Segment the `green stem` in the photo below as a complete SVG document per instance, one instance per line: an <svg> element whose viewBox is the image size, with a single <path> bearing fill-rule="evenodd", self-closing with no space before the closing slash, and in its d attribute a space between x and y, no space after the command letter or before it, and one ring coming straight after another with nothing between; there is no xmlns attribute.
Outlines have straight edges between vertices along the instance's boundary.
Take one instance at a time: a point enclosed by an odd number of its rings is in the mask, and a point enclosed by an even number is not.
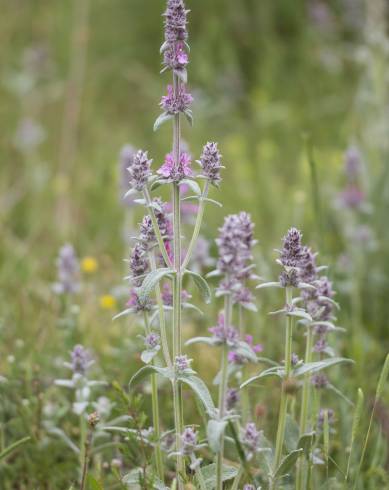
<svg viewBox="0 0 389 490"><path fill-rule="evenodd" d="M304 434L307 430L308 426L309 418L308 410L309 406L310 390L311 386L310 381L310 376L305 374L304 378L302 394L301 412L300 415L300 436ZM306 364L311 362L312 355L313 333L312 327L309 325L307 328L306 347L304 363ZM306 468L305 461L300 459L297 467L296 482L296 490L302 490L303 488L304 476Z"/></svg>
<svg viewBox="0 0 389 490"><path fill-rule="evenodd" d="M180 199L180 191L178 183L173 183L173 235L174 265L175 273L173 281L173 360L177 356L181 355L182 349L181 317L181 293L182 285L181 262L181 222ZM185 469L184 460L181 451L181 436L184 424L183 419L182 387L178 380L174 377L173 384L174 408L174 416L175 422L177 458L176 463L177 480L179 490L183 490L183 479L185 476ZM173 123L173 157L175 166L179 166L180 156L180 115L176 113ZM177 76L173 74L173 83L175 95L177 93L180 83Z"/></svg>
<svg viewBox="0 0 389 490"><path fill-rule="evenodd" d="M241 479L244 473L244 469L243 466L240 466L239 470L235 478L231 487L231 490L238 490L238 487Z"/></svg>
<svg viewBox="0 0 389 490"><path fill-rule="evenodd" d="M159 479L163 482L164 480L164 468L161 448L160 443L161 435L159 410L158 391L157 378L155 373L151 375L151 388L152 408L153 424L156 441L155 446L155 459L156 467ZM144 316L145 328L146 334L150 334L150 329L148 315L145 311Z"/></svg>
<svg viewBox="0 0 389 490"><path fill-rule="evenodd" d="M288 401L285 386L286 381L290 378L292 367L291 361L292 355L292 339L293 327L292 318L287 315L286 320L285 355L285 376L283 381L281 395L279 412L277 433L273 472L275 472L281 461L284 442ZM292 304L292 287L286 287L286 307ZM270 489L272 490L276 488L276 481L272 478Z"/></svg>
<svg viewBox="0 0 389 490"><path fill-rule="evenodd" d="M83 474L83 470L85 462L86 445L87 435L87 422L84 414L80 414L80 441L79 445L80 449L80 464L81 474Z"/></svg>
<svg viewBox="0 0 389 490"><path fill-rule="evenodd" d="M193 453L191 456L191 463L195 465L195 472L200 489L201 490L207 490L207 487L200 467L195 460L196 459Z"/></svg>
<svg viewBox="0 0 389 490"><path fill-rule="evenodd" d="M80 486L80 490L84 490L85 488L90 458L90 449L92 441L92 430L89 430L84 443L83 455L82 474Z"/></svg>
<svg viewBox="0 0 389 490"><path fill-rule="evenodd" d="M169 347L166 329L165 314L163 306L163 302L159 282L155 287L155 291L157 304L159 315L159 321L161 338L162 350L165 362L168 367L172 367L172 362L170 356ZM157 267L154 253L152 251L149 255L150 267L153 272Z"/></svg>
<svg viewBox="0 0 389 490"><path fill-rule="evenodd" d="M218 406L219 410L219 419L222 420L225 415L226 395L227 391L228 375L228 347L226 343L223 346L221 362L221 378L219 388L219 402ZM223 485L222 474L223 463L224 445L224 435L223 433L220 444L220 449L217 455L216 466L216 490L222 490ZM231 296L225 295L224 324L226 329L230 326L231 312Z"/></svg>
<svg viewBox="0 0 389 490"><path fill-rule="evenodd" d="M182 269L186 268L190 260L200 232L203 219L205 204L205 198L207 197L209 190L209 181L207 180L204 187L202 194L199 201L200 202L195 225L192 237L184 260L182 265Z"/></svg>
<svg viewBox="0 0 389 490"><path fill-rule="evenodd" d="M159 246L160 251L168 267L172 267L172 264L167 252L158 224L152 204L151 196L150 195L150 191L148 187L144 187L143 193L147 206L149 210L155 236L156 236L157 242Z"/></svg>

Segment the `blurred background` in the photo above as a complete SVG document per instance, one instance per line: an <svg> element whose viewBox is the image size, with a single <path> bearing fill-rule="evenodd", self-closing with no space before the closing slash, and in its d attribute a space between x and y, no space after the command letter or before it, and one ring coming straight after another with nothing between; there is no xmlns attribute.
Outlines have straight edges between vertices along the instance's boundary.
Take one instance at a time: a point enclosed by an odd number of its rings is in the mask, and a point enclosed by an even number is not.
<svg viewBox="0 0 389 490"><path fill-rule="evenodd" d="M357 359L349 395L357 385L370 386L370 375L375 376L389 347L389 312L389 77L388 2L384 0L187 0L191 12L189 84L194 97L194 128L184 127L184 137L195 160L206 141L219 141L226 168L221 189L213 195L224 207L208 209L202 234L212 243L226 213L248 210L256 224L258 273L266 278L274 277L274 250L291 224L303 230L305 242L320 251L320 263L327 264L342 306L339 323L348 329L340 344L342 352ZM50 288L56 277L55 260L59 249L66 241L73 244L82 263L86 291L74 313L80 328L74 339L89 345L99 355L108 379L127 380L131 370L131 344L123 322L112 323L111 318L122 307L123 276L130 232L141 217L140 211L124 203L120 151L125 143L148 150L157 168L170 148L171 131L167 124L155 134L152 129L166 81L162 74L159 50L163 37L161 17L165 0L78 0L72 1L14 0L1 2L0 152L1 156L0 204L0 375L15 377L16 389L8 388L8 401L2 413L3 428L10 421L29 420L23 412L50 383L56 358L68 355L57 322L61 306ZM261 317L249 316L253 330L270 357L277 352L277 340L266 327L269 296L264 297ZM119 351L129 348L121 363L112 362ZM194 319L188 327L195 330L200 323Z"/></svg>

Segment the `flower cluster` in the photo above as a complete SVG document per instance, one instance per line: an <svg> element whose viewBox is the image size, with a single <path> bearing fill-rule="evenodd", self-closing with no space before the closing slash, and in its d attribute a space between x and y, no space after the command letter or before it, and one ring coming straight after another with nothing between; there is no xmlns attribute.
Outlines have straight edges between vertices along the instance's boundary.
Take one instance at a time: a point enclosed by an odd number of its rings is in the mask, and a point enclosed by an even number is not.
<svg viewBox="0 0 389 490"><path fill-rule="evenodd" d="M260 448L260 444L261 432L256 429L255 423L249 421L241 432L241 442L247 453L247 459L250 460Z"/></svg>
<svg viewBox="0 0 389 490"><path fill-rule="evenodd" d="M164 70L171 69L176 73L181 74L185 69L189 61L186 42L188 37L187 26L187 15L189 11L186 9L183 0L168 0L167 8L164 14L165 20L165 41L161 49L163 53L163 58Z"/></svg>
<svg viewBox="0 0 389 490"><path fill-rule="evenodd" d="M209 181L214 186L218 187L221 181L220 171L223 167L221 163L221 158L222 156L219 151L217 143L213 142L209 142L203 147L203 151L199 161L197 161L202 169L202 173Z"/></svg>
<svg viewBox="0 0 389 490"><path fill-rule="evenodd" d="M178 182L188 177L193 177L193 172L191 168L191 159L190 155L186 152L181 152L180 156L180 160L177 165L175 165L174 158L172 154L170 153L166 155L164 163L157 172L159 174L165 179L172 182Z"/></svg>
<svg viewBox="0 0 389 490"><path fill-rule="evenodd" d="M133 204L133 200L131 196L122 197L127 193L128 189L128 169L131 165L135 154L135 149L131 145L127 144L122 147L119 156L119 182L120 202L124 203L125 205L130 206Z"/></svg>
<svg viewBox="0 0 389 490"><path fill-rule="evenodd" d="M302 244L302 235L300 231L294 227L288 230L287 234L283 239L283 247L280 252L280 262L284 268L279 278L282 287L298 287L299 283L299 267L301 267L304 256L304 250Z"/></svg>
<svg viewBox="0 0 389 490"><path fill-rule="evenodd" d="M151 166L152 160L148 159L148 155L147 151L138 150L134 155L128 169L130 176L130 186L134 189L138 191L142 191L146 187L148 180L151 175Z"/></svg>
<svg viewBox="0 0 389 490"><path fill-rule="evenodd" d="M193 101L193 97L190 93L186 91L185 85L179 84L176 91L174 89L172 85L168 85L167 90L167 95L163 96L160 103L160 107L163 109L166 114L171 115L175 115L181 113L179 112L185 113L189 108Z"/></svg>
<svg viewBox="0 0 389 490"><path fill-rule="evenodd" d="M138 242L132 250L129 262L132 282L135 287L138 287L142 285L144 275L148 272L149 268L149 263L146 256L144 247L141 242Z"/></svg>
<svg viewBox="0 0 389 490"><path fill-rule="evenodd" d="M246 280L252 277L252 248L256 242L253 237L253 231L254 227L249 214L242 212L241 213L227 216L222 227L219 230L219 237L216 241L219 251L219 258L217 264L217 274L224 276L220 283L218 290L218 295L231 294L234 303L240 304L243 306L251 305L253 300L251 292L246 288L244 284Z"/></svg>
<svg viewBox="0 0 389 490"><path fill-rule="evenodd" d="M230 347L236 347L239 341L239 333L234 327L226 325L225 322L224 314L220 312L218 319L218 323L216 326L209 328L209 332L213 334L213 338L215 341L215 345L227 344Z"/></svg>
<svg viewBox="0 0 389 490"><path fill-rule="evenodd" d="M57 274L58 280L53 286L54 291L58 294L71 293L77 293L80 289L80 265L73 246L69 244L65 244L59 251L59 255L56 261L57 269Z"/></svg>
<svg viewBox="0 0 389 490"><path fill-rule="evenodd" d="M78 344L73 349L71 353L71 361L70 366L74 374L78 374L85 375L85 374L89 368L93 363L91 356L88 350L85 349L82 345Z"/></svg>

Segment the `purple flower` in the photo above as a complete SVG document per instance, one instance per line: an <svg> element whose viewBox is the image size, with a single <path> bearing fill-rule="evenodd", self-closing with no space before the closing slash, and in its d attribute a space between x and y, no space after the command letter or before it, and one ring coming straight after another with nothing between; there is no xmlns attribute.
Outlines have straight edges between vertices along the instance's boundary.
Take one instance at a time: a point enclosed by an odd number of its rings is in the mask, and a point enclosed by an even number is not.
<svg viewBox="0 0 389 490"><path fill-rule="evenodd" d="M240 399L239 390L234 388L229 388L226 394L226 408L227 410L231 410L235 408Z"/></svg>
<svg viewBox="0 0 389 490"><path fill-rule="evenodd" d="M251 335L246 335L245 338L246 343L250 346L255 353L258 353L263 351L263 345L261 344L255 344L254 346L253 336Z"/></svg>
<svg viewBox="0 0 389 490"><path fill-rule="evenodd" d="M361 173L363 164L362 161L362 156L358 148L354 146L350 146L347 150L345 154L344 170L348 180L352 182L357 180Z"/></svg>
<svg viewBox="0 0 389 490"><path fill-rule="evenodd" d="M218 187L221 181L220 171L223 167L221 164L221 155L218 149L217 143L212 142L208 142L203 148L203 152L198 162L202 168L202 172L204 176L208 179L210 183L217 187Z"/></svg>
<svg viewBox="0 0 389 490"><path fill-rule="evenodd" d="M209 328L209 332L212 333L213 337L217 344L226 344L231 347L235 347L239 340L239 334L234 327L225 325L225 321L224 314L220 312L218 319L218 323L216 326Z"/></svg>
<svg viewBox="0 0 389 490"><path fill-rule="evenodd" d="M168 44L164 50L164 64L166 68L172 69L176 71L182 71L186 67L189 62L189 58L186 49L185 44L180 41L176 43L172 43Z"/></svg>
<svg viewBox="0 0 389 490"><path fill-rule="evenodd" d="M190 365L192 361L191 359L188 359L187 355L179 355L181 356L176 356L175 361L175 366L178 373L181 373L186 370L190 368Z"/></svg>
<svg viewBox="0 0 389 490"><path fill-rule="evenodd" d="M151 300L147 299L145 302L141 302L138 295L134 289L130 291L130 297L127 303L127 306L131 308L136 313L147 311L151 311L152 305Z"/></svg>
<svg viewBox="0 0 389 490"><path fill-rule="evenodd" d="M57 260L56 259L58 281L53 285L53 289L57 294L72 293L77 293L80 289L80 269L79 262L74 250L73 246L69 244L66 244L61 247Z"/></svg>
<svg viewBox="0 0 389 490"><path fill-rule="evenodd" d="M324 424L325 414L327 411L327 417L329 426L333 425L335 422L335 413L333 409L320 409L318 416L317 423L319 429L323 431Z"/></svg>
<svg viewBox="0 0 389 490"><path fill-rule="evenodd" d="M251 484L245 484L243 488L243 490L256 490L255 486Z"/></svg>
<svg viewBox="0 0 389 490"><path fill-rule="evenodd" d="M246 424L245 428L242 430L241 439L243 445L248 452L249 460L253 454L258 451L260 443L261 432L257 430L257 429L254 423L251 422Z"/></svg>
<svg viewBox="0 0 389 490"><path fill-rule="evenodd" d="M340 201L341 205L347 208L355 209L360 207L364 203L365 199L365 195L363 191L357 185L353 184L349 184L340 194Z"/></svg>
<svg viewBox="0 0 389 490"><path fill-rule="evenodd" d="M292 353L291 359L291 363L293 367L297 365L299 361L299 358L297 354L296 353Z"/></svg>
<svg viewBox="0 0 389 490"><path fill-rule="evenodd" d="M300 281L308 284L312 284L317 278L317 273L316 258L317 254L312 252L311 248L304 246L302 250L301 258L299 268L299 277Z"/></svg>
<svg viewBox="0 0 389 490"><path fill-rule="evenodd" d="M167 90L167 95L162 97L160 104L161 108L169 115L175 115L181 112L184 112L188 110L193 101L193 98L191 94L187 92L185 86L180 83L176 94L172 85L168 85Z"/></svg>
<svg viewBox="0 0 389 490"><path fill-rule="evenodd" d="M186 427L188 428L185 428L181 436L181 440L182 450L183 454L188 456L192 454L196 448L197 442L197 435L196 431L192 428L190 427Z"/></svg>
<svg viewBox="0 0 389 490"><path fill-rule="evenodd" d="M238 292L242 287L242 281L250 278L252 266L250 262L252 258L251 250L256 241L253 238L253 230L254 226L249 215L242 211L241 213L227 216L224 221L223 225L219 230L219 237L216 241L219 251L219 259L217 265L217 271L224 276L221 282L218 290L220 294L233 294Z"/></svg>
<svg viewBox="0 0 389 490"><path fill-rule="evenodd" d="M153 200L154 212L160 232L165 242L165 246L171 240L173 231L171 222L166 211L166 205L160 198L156 198ZM156 244L156 239L151 218L149 215L145 215L140 225L140 230L138 240L142 248L146 251L152 249Z"/></svg>
<svg viewBox="0 0 389 490"><path fill-rule="evenodd" d="M130 186L138 191L142 191L148 183L148 180L151 175L151 166L152 160L149 160L147 151L139 150L135 153L129 168L128 166L128 171L130 175Z"/></svg>
<svg viewBox="0 0 389 490"><path fill-rule="evenodd" d="M85 375L87 370L94 363L89 352L82 345L78 344L73 349L71 353L71 368L75 374Z"/></svg>
<svg viewBox="0 0 389 490"><path fill-rule="evenodd" d="M157 333L153 332L152 332L146 336L144 343L146 348L149 350L155 349L160 343L160 337Z"/></svg>
<svg viewBox="0 0 389 490"><path fill-rule="evenodd" d="M324 389L328 387L329 382L327 376L323 374L320 373L313 376L312 375L311 381L312 385L317 389Z"/></svg>
<svg viewBox="0 0 389 490"><path fill-rule="evenodd" d="M171 287L169 283L164 283L163 287L162 288L162 300L165 306L172 306L173 304L173 295ZM181 299L182 303L188 302L186 301L191 298L191 296L186 290L182 290L181 293Z"/></svg>
<svg viewBox="0 0 389 490"><path fill-rule="evenodd" d="M147 273L149 268L149 264L146 256L144 248L141 243L137 243L133 249L131 254L129 263L130 263L131 278L134 286L137 287L141 286L143 280L143 276Z"/></svg>
<svg viewBox="0 0 389 490"><path fill-rule="evenodd" d="M328 345L327 342L324 337L320 337L315 344L313 348L314 352L318 353L322 353L323 352L327 349Z"/></svg>
<svg viewBox="0 0 389 490"><path fill-rule="evenodd" d="M241 366L247 362L247 360L244 356L240 354L235 351L230 351L228 354L228 361L233 364L236 365Z"/></svg>
<svg viewBox="0 0 389 490"><path fill-rule="evenodd" d="M303 257L302 235L300 231L295 228L291 228L283 239L283 247L280 253L280 261L285 269L281 274L279 279L282 287L297 287L299 283L298 269L301 265Z"/></svg>
<svg viewBox="0 0 389 490"><path fill-rule="evenodd" d="M167 8L164 14L165 20L165 42L169 44L174 43L178 41L184 41L188 38L187 27L187 15L190 10L186 10L185 5L183 0L168 0L167 4Z"/></svg>
<svg viewBox="0 0 389 490"><path fill-rule="evenodd" d="M175 166L174 159L173 155L170 153L166 155L164 164L160 168L157 173L161 175L166 179L170 179L175 182L179 182L180 181L187 177L193 177L193 172L191 168L191 159L189 154L185 152L181 152L180 161L177 167Z"/></svg>
<svg viewBox="0 0 389 490"><path fill-rule="evenodd" d="M120 173L120 201L130 207L133 203L133 199L132 196L128 196L123 199L123 195L127 192L128 188L128 169L132 164L133 159L135 154L135 149L131 145L127 144L122 147L119 157Z"/></svg>

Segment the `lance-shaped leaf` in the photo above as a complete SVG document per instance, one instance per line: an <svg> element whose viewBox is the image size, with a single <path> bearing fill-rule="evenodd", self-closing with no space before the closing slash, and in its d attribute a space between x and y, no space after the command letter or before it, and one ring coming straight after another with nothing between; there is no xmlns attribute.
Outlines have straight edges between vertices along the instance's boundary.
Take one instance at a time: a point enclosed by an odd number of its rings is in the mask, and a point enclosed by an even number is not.
<svg viewBox="0 0 389 490"><path fill-rule="evenodd" d="M285 433L285 446L288 452L292 451L299 448L298 444L299 438L299 427L295 420L288 414L286 418Z"/></svg>
<svg viewBox="0 0 389 490"><path fill-rule="evenodd" d="M214 338L212 337L195 337L190 339L184 344L187 346L199 343L202 343L210 346L214 346L216 342Z"/></svg>
<svg viewBox="0 0 389 490"><path fill-rule="evenodd" d="M218 420L212 419L208 421L207 428L207 437L209 445L211 449L214 453L218 453L220 451L221 441L225 431L228 422L225 420Z"/></svg>
<svg viewBox="0 0 389 490"><path fill-rule="evenodd" d="M138 297L141 304L145 304L151 294L154 290L155 286L165 277L169 275L174 274L174 270L170 268L160 268L150 272L144 279L141 287L137 291Z"/></svg>
<svg viewBox="0 0 389 490"><path fill-rule="evenodd" d="M304 310L300 309L294 309L291 311L287 311L286 314L288 316L294 317L302 319L307 320L310 322L312 321L312 317Z"/></svg>
<svg viewBox="0 0 389 490"><path fill-rule="evenodd" d="M213 463L208 465L201 468L201 472L203 476L207 490L211 490L215 489L216 485L216 465L217 464ZM223 465L222 470L222 481L224 482L233 479L237 474L238 470L234 467L226 465Z"/></svg>
<svg viewBox="0 0 389 490"><path fill-rule="evenodd" d="M0 461L2 460L19 448L19 447L23 445L31 440L31 436L27 436L13 443L0 452Z"/></svg>
<svg viewBox="0 0 389 490"><path fill-rule="evenodd" d="M129 383L129 388L130 388L142 381L146 376L156 373L165 378L172 380L174 377L174 373L172 369L168 368L164 368L156 366L149 365L143 367L136 372L131 379Z"/></svg>
<svg viewBox="0 0 389 490"><path fill-rule="evenodd" d="M161 125L170 120L173 119L174 116L165 112L161 114L160 115L156 120L154 124L153 130L156 131L158 130Z"/></svg>
<svg viewBox="0 0 389 490"><path fill-rule="evenodd" d="M194 272L189 270L185 270L184 273L190 275L193 279L201 294L206 304L210 303L211 299L211 291L209 286L206 280L200 275Z"/></svg>
<svg viewBox="0 0 389 490"><path fill-rule="evenodd" d="M182 179L184 180L180 181L179 185L187 185L197 196L201 195L201 189L197 182L195 180L191 179Z"/></svg>
<svg viewBox="0 0 389 490"><path fill-rule="evenodd" d="M277 479L287 474L291 471L297 460L303 452L302 448L291 451L284 459L283 459L278 467L275 472L273 476L274 479Z"/></svg>
<svg viewBox="0 0 389 490"><path fill-rule="evenodd" d="M311 448L312 448L315 436L315 431L311 431L313 432L306 433L302 435L299 439L297 446L298 449L303 449L305 457L308 460L310 456Z"/></svg>
<svg viewBox="0 0 389 490"><path fill-rule="evenodd" d="M216 410L211 396L207 387L203 381L198 377L193 374L183 374L177 377L179 380L189 386L194 392L203 404L206 411L211 417L215 416Z"/></svg>
<svg viewBox="0 0 389 490"><path fill-rule="evenodd" d="M256 286L256 289L273 288L282 288L281 284L278 282L267 282L260 284Z"/></svg>
<svg viewBox="0 0 389 490"><path fill-rule="evenodd" d="M262 378L270 376L277 376L281 378L283 377L285 371L283 367L278 366L274 366L276 367L273 367L263 371L259 374L250 378L241 384L240 387L241 389L255 381Z"/></svg>
<svg viewBox="0 0 389 490"><path fill-rule="evenodd" d="M304 364L293 371L295 376L301 376L307 374L313 374L318 372L331 366L343 363L353 363L352 359L342 358L337 357L335 358L329 358L319 361Z"/></svg>

